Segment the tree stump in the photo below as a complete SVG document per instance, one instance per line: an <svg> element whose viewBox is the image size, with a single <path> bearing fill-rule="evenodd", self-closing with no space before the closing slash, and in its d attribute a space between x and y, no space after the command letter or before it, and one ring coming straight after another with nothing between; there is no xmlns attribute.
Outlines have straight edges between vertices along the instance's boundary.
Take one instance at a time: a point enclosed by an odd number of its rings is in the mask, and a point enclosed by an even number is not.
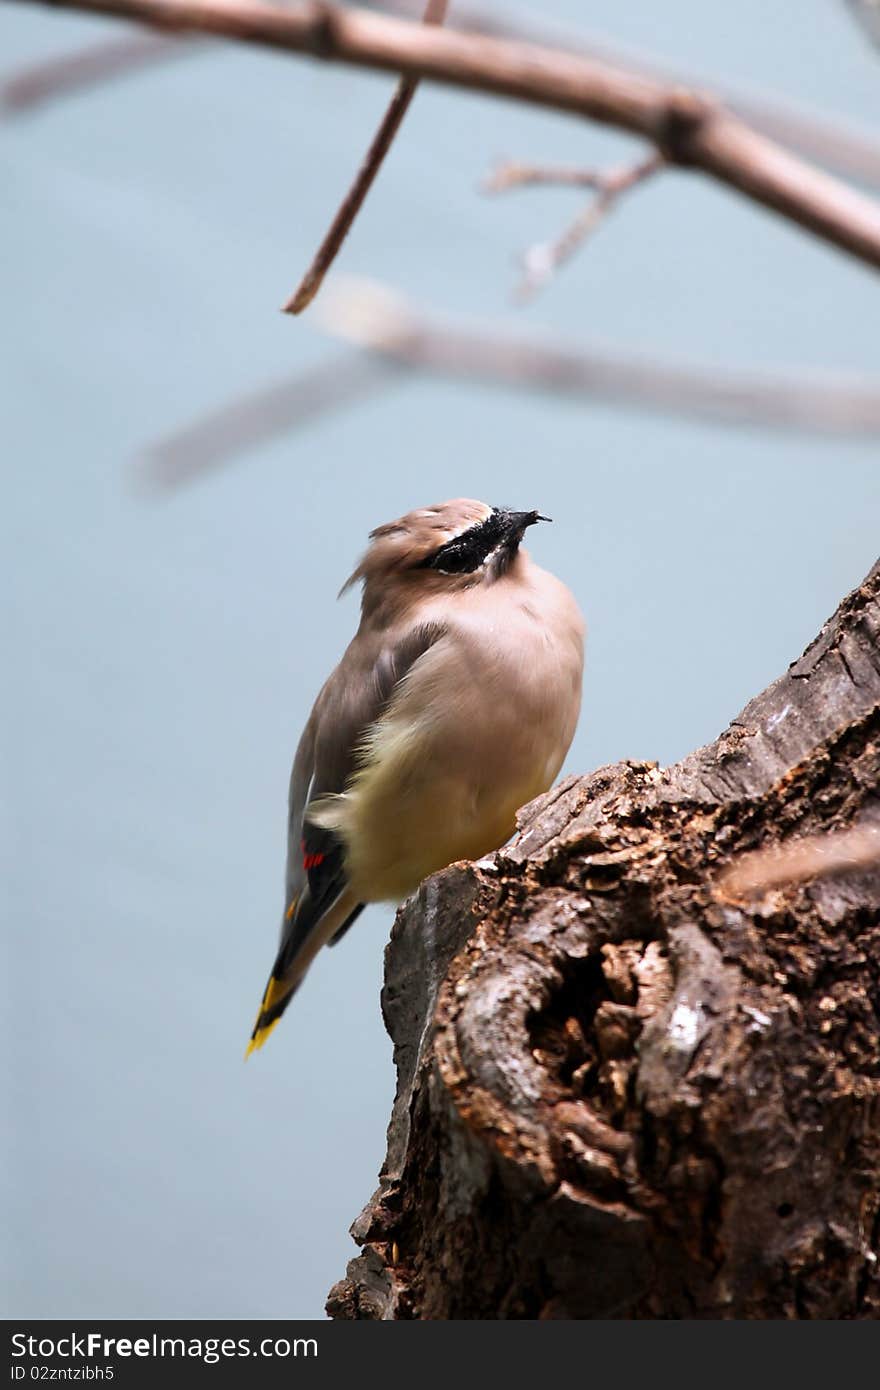
<svg viewBox="0 0 880 1390"><path fill-rule="evenodd" d="M749 704L718 740L669 768L628 761L568 780L523 810L516 840L491 858L435 874L399 912L387 951L382 1010L394 1047L398 1083L380 1186L351 1231L362 1249L328 1299L331 1317L360 1319L647 1318L880 1318L880 873L876 866L737 896L722 888L723 872L747 851L880 821L880 561L789 671Z"/></svg>

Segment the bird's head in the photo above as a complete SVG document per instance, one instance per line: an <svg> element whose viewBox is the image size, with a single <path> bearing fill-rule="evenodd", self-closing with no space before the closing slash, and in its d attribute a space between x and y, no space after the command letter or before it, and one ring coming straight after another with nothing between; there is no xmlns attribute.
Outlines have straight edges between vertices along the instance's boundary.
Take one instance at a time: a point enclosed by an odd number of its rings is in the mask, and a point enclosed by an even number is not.
<svg viewBox="0 0 880 1390"><path fill-rule="evenodd" d="M534 511L515 511L469 499L458 499L416 510L369 533L371 544L344 588L363 579L365 604L371 595L402 586L408 591L453 592L482 583L493 583L508 572L516 557L526 528L539 521L550 519Z"/></svg>

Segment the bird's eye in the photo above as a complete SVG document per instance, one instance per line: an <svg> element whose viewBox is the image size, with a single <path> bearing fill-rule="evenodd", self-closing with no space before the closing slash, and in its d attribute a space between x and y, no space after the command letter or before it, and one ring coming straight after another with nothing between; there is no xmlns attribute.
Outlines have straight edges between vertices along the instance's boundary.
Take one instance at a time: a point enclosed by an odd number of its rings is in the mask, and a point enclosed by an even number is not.
<svg viewBox="0 0 880 1390"><path fill-rule="evenodd" d="M431 568L443 573L452 574L474 573L480 567L503 540L505 532L503 522L498 513L493 512L483 521L469 528L442 546L422 561L420 567Z"/></svg>
<svg viewBox="0 0 880 1390"><path fill-rule="evenodd" d="M442 547L424 562L426 566L449 574L468 573L475 569L482 561L477 558L472 548L457 541Z"/></svg>

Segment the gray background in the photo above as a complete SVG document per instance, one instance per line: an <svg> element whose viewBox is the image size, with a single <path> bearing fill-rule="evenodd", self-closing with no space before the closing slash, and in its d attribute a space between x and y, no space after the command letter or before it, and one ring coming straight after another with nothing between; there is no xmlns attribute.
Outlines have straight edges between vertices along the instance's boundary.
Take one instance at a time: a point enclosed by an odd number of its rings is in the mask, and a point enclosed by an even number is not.
<svg viewBox="0 0 880 1390"><path fill-rule="evenodd" d="M532 551L572 585L590 622L584 713L567 769L580 771L625 756L673 760L712 736L799 651L876 556L880 514L876 446L665 420L479 387L414 380L276 441L173 495L146 499L133 485L133 459L148 442L236 395L337 353L309 317L295 322L276 312L312 252L389 94L390 80L222 45L2 125L4 584L5 944L10 956L6 1086L7 1316L315 1316L353 1249L346 1229L373 1188L394 1082L377 1002L391 909L370 909L342 948L323 957L267 1048L245 1067L241 1055L274 949L281 894L287 768L311 700L356 623L357 597L333 600L372 526L414 506L460 494L546 511L557 520L532 540ZM574 121L456 93L423 89L340 262L342 269L382 278L440 309L491 314L617 345L742 366L817 366L877 370L878 278L701 178L671 173L634 197L530 310L510 307L515 251L559 229L577 206L571 194L536 191L488 201L474 188L497 155L589 163L616 159L631 143ZM880 63L838 2L741 0L737 5L557 0L540 10L671 56L712 79L737 79L876 124L880 110ZM80 18L5 4L0 19L2 71L119 29Z"/></svg>

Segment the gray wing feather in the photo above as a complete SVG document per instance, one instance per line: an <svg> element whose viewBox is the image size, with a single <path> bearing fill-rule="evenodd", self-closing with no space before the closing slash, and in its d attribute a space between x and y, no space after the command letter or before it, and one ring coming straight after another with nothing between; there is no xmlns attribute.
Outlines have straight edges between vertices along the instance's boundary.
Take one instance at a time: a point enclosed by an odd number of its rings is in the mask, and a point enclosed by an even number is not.
<svg viewBox="0 0 880 1390"><path fill-rule="evenodd" d="M368 730L382 717L400 683L419 659L446 631L441 623L424 623L398 634L395 641L386 634L359 632L319 694L299 744L291 773L289 800L286 904L290 904L305 886L307 879L302 857L303 819L309 802L316 796L343 791L357 765L359 749Z"/></svg>
<svg viewBox="0 0 880 1390"><path fill-rule="evenodd" d="M288 804L288 848L286 868L285 905L289 904L302 890L306 882L306 875L300 850L300 841L304 811L309 799L314 778L315 714L314 709L299 740L290 777Z"/></svg>

